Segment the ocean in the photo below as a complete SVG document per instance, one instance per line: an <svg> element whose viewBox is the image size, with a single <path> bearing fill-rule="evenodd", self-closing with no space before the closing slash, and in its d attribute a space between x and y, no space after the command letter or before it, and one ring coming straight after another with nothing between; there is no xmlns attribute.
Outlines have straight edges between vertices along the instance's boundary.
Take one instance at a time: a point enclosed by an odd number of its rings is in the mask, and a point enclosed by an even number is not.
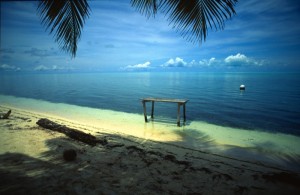
<svg viewBox="0 0 300 195"><path fill-rule="evenodd" d="M0 75L0 106L4 109L12 109L12 114L19 111L13 109L22 109L29 113L41 113L45 116L57 118L73 123L84 124L93 129L91 133L103 132L125 136L130 136L142 138L142 145L149 140L172 144L194 150L265 164L269 166L278 166L300 172L300 73L213 73L191 72L152 72L122 73L8 73ZM177 127L177 103L155 103L154 119L145 124L141 99L147 97L189 99L186 105L187 122L183 123L181 114L181 126ZM148 118L150 118L151 104L147 103ZM247 88L243 91L239 90L242 84Z"/></svg>
<svg viewBox="0 0 300 195"><path fill-rule="evenodd" d="M62 103L100 109L132 113L143 114L143 109L140 99L147 97L180 98L189 100L186 106L187 125L193 121L201 121L219 126L277 133L276 132L300 136L300 73L214 73L192 72L140 72L136 73L28 73L24 74L18 73L0 74L0 95L29 98L56 103ZM154 116L157 121L168 123L173 123L177 116L177 104L156 103ZM243 83L247 88L243 91L238 88ZM150 103L147 110L150 111Z"/></svg>

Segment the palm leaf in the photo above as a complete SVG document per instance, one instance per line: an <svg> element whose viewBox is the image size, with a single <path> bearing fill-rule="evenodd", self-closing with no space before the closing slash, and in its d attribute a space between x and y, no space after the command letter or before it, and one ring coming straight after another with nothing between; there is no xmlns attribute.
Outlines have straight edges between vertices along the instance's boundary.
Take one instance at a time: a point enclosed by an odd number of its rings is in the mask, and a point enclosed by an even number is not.
<svg viewBox="0 0 300 195"><path fill-rule="evenodd" d="M140 12L148 17L152 16L156 16L155 15L157 11L157 0L132 0L131 3L133 7L137 7L135 8L140 11Z"/></svg>
<svg viewBox="0 0 300 195"><path fill-rule="evenodd" d="M50 34L54 32L55 41L58 43L62 50L71 54L73 58L76 56L77 48L77 44L80 38L82 29L86 18L89 16L89 12L90 8L86 0L40 0L37 11L41 18L41 22L46 28L47 31L50 27Z"/></svg>
<svg viewBox="0 0 300 195"><path fill-rule="evenodd" d="M235 13L234 6L238 0L131 0L132 6L136 8L140 12L148 17L153 16L157 13L157 10L159 10L167 16L170 23L176 29L180 32L182 36L193 42L197 41L201 43L206 40L208 29L209 26L212 29L218 30L224 28L224 21L229 18Z"/></svg>

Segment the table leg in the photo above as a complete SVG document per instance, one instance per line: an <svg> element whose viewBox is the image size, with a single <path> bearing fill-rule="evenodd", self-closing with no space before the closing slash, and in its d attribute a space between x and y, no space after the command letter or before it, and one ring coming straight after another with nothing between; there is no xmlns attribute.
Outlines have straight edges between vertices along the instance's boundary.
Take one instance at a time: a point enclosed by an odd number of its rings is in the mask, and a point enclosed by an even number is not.
<svg viewBox="0 0 300 195"><path fill-rule="evenodd" d="M143 103L144 115L145 122L148 122L147 117L146 106L146 102L145 101L141 102Z"/></svg>
<svg viewBox="0 0 300 195"><path fill-rule="evenodd" d="M178 103L178 107L177 118L177 126L180 126L180 103Z"/></svg>
<svg viewBox="0 0 300 195"><path fill-rule="evenodd" d="M154 117L154 101L152 101L152 105L151 116L152 120Z"/></svg>
<svg viewBox="0 0 300 195"><path fill-rule="evenodd" d="M186 104L183 104L183 112L184 118L184 122L186 122Z"/></svg>

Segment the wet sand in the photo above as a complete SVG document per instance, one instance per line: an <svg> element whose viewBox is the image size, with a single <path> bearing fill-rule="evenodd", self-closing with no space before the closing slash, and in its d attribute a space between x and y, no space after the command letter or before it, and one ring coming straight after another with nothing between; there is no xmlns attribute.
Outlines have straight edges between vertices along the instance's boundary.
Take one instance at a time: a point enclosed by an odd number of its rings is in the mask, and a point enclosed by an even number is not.
<svg viewBox="0 0 300 195"><path fill-rule="evenodd" d="M151 120L147 123L144 122L141 105L141 113L129 113L117 111L85 107L61 103L55 103L34 99L0 95L0 101L2 106L13 109L21 109L31 113L37 113L41 115L60 120L64 123L80 124L92 134L99 132L137 137L145 142L149 140L176 145L198 151L234 158L241 159L258 164L263 164L293 171L300 172L300 137L293 135L274 132L270 129L269 131L260 130L236 128L207 123L203 121L193 121L188 119L186 124L178 128L176 124L176 119L160 117L158 112L153 121Z"/></svg>
<svg viewBox="0 0 300 195"><path fill-rule="evenodd" d="M141 138L131 135L114 131L76 121L72 121L53 115L21 109L13 108L9 119L0 120L0 162L1 194L55 194L193 194L299 194L300 175L296 172L286 170L281 167L272 166L267 164L257 163L243 159L232 158L225 155L214 154L185 147L172 142L166 142ZM99 144L93 147L70 138L63 134L42 128L35 123L41 118L47 118L55 122L93 135L100 139L107 139L108 145ZM68 162L63 159L63 152L67 149L73 149L78 153L75 161ZM9 107L0 106L0 113L6 112Z"/></svg>

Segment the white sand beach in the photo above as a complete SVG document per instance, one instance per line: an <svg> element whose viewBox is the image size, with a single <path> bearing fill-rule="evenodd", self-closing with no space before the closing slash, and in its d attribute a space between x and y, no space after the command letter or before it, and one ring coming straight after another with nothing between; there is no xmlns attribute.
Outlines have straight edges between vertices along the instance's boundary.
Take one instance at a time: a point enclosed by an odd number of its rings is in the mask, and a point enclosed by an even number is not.
<svg viewBox="0 0 300 195"><path fill-rule="evenodd" d="M222 138L217 135L226 128L214 126L214 135L204 133L213 127L209 124L202 123L203 133L193 132L200 138L192 140L184 131L190 131L194 128L192 123L176 130L176 124L144 123L142 115L124 114L112 111L105 111L68 105L49 103L36 100L10 97L6 99L2 97L0 108L0 114L12 109L9 119L0 119L0 152L1 194L115 194L288 194L299 194L300 175L297 169L299 154L294 142L300 141L296 136L280 134L275 134L270 138L271 133L262 132L258 135L247 132L251 138L246 139L238 132L225 136L226 132L222 132ZM91 134L100 139L107 139L108 145L99 144L93 147L84 143L72 139L63 134L40 127L35 123L42 118L47 118L59 124ZM76 161L66 162L63 158L63 152L67 149L74 149L77 153ZM255 148L252 144L263 139L263 134L268 137L269 141L263 150L259 146ZM276 139L281 140L278 145L272 145L272 141L276 142ZM269 154L269 157L262 158L263 154ZM238 139L230 145L230 140ZM165 125L170 127L164 131ZM238 145L239 140L242 144Z"/></svg>

